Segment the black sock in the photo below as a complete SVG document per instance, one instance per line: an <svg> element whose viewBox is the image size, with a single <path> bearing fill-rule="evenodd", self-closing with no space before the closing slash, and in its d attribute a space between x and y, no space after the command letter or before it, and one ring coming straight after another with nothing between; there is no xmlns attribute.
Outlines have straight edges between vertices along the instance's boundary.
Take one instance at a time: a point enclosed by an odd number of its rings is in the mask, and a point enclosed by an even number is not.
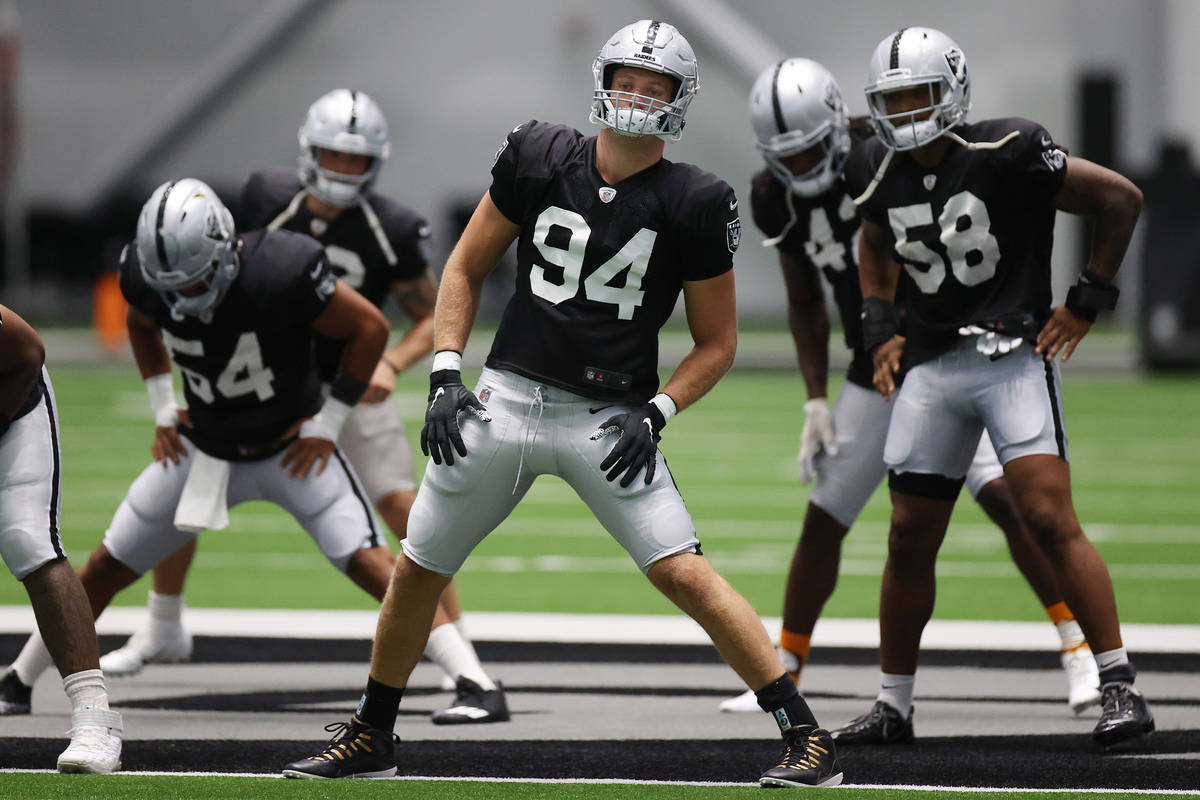
<svg viewBox="0 0 1200 800"><path fill-rule="evenodd" d="M354 715L362 722L372 728L389 732L393 731L398 713L398 707L404 692L404 688L390 687L369 677L367 685Z"/></svg>
<svg viewBox="0 0 1200 800"><path fill-rule="evenodd" d="M1136 674L1136 670L1132 663L1125 663L1116 665L1100 670L1099 674L1101 685L1109 683L1124 683L1133 684Z"/></svg>
<svg viewBox="0 0 1200 800"><path fill-rule="evenodd" d="M755 692L758 703L763 710L771 714L782 732L795 727L806 725L817 726L817 720L798 691L795 683L786 671L780 678Z"/></svg>

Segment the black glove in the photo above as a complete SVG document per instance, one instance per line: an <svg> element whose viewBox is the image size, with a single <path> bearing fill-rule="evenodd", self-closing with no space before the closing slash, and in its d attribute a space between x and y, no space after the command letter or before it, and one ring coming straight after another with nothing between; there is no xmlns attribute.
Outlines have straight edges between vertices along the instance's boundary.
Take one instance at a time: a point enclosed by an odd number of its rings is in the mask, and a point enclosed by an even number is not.
<svg viewBox="0 0 1200 800"><path fill-rule="evenodd" d="M434 371L430 376L430 387L429 402L421 435L421 449L424 454L432 457L435 464L441 464L444 458L446 465L454 465L453 451L457 450L460 456L465 457L467 452L461 436L458 415L461 411L468 411L484 422L489 422L491 417L475 395L462 384L460 370L446 370Z"/></svg>
<svg viewBox="0 0 1200 800"><path fill-rule="evenodd" d="M621 437L599 466L602 471L608 471L606 477L611 482L624 473L619 485L626 488L633 482L639 472L645 466L645 484L649 485L653 479L656 468L657 443L661 438L660 432L667 422L658 407L652 403L647 403L636 410L610 417L590 436L590 440L596 440L617 432Z"/></svg>

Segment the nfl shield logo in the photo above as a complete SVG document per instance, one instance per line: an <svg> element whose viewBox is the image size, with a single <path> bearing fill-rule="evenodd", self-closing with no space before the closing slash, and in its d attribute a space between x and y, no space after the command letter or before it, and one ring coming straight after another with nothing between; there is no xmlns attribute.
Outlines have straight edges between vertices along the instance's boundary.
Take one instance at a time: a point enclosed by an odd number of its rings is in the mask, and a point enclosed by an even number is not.
<svg viewBox="0 0 1200 800"><path fill-rule="evenodd" d="M481 402L486 404L490 397L491 392L490 387L483 387L478 394L478 398Z"/></svg>
<svg viewBox="0 0 1200 800"><path fill-rule="evenodd" d="M610 187L605 186L600 188L598 191L598 195L602 202L607 204L613 200L616 194L616 190Z"/></svg>
<svg viewBox="0 0 1200 800"><path fill-rule="evenodd" d="M740 222L740 218L736 218L727 224L727 245L728 249L731 254L737 251L740 241L740 233L741 227Z"/></svg>
<svg viewBox="0 0 1200 800"><path fill-rule="evenodd" d="M932 191L935 185L937 180L936 175L928 174L923 177L923 181L924 188L928 191Z"/></svg>

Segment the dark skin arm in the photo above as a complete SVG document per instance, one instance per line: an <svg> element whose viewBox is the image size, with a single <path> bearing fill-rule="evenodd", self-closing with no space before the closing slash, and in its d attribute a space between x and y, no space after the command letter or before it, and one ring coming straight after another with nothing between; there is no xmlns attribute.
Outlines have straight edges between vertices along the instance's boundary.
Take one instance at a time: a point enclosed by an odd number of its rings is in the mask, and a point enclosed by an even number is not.
<svg viewBox="0 0 1200 800"><path fill-rule="evenodd" d="M779 258L787 293L788 307L788 323L793 339L802 376L810 399L827 397L828 354L829 352L830 322L817 269L810 261L797 254L780 251Z"/></svg>
<svg viewBox="0 0 1200 800"><path fill-rule="evenodd" d="M365 384L369 382L386 345L389 330L387 321L381 311L342 281L338 279L334 294L327 306L313 322L313 329L327 337L346 341L341 367L347 374ZM323 472L336 445L333 441L318 437L303 437L293 442L284 455L282 465L288 468L289 477L305 479L315 464L318 476ZM289 436L297 433L303 420L299 420L288 432Z"/></svg>
<svg viewBox="0 0 1200 800"><path fill-rule="evenodd" d="M876 297L890 302L894 301L900 266L892 259L890 241L886 232L880 225L863 218L860 230L859 253L859 269L861 289L864 297ZM899 370L906 338L897 334L888 341L876 347L873 353L874 373L873 383L877 391L887 400L896 392L895 375Z"/></svg>
<svg viewBox="0 0 1200 800"><path fill-rule="evenodd" d="M44 345L36 331L18 315L6 306L0 305L0 411L11 420L28 397L38 379L45 357Z"/></svg>
<svg viewBox="0 0 1200 800"><path fill-rule="evenodd" d="M159 327L153 319L131 305L127 313L126 324L134 357L143 380L153 376L171 373L171 359L163 341ZM152 445L152 458L166 468L168 460L177 465L181 457L188 453L176 426L156 426L154 441ZM187 427L192 427L186 410L180 409L178 413L179 423Z"/></svg>
<svg viewBox="0 0 1200 800"><path fill-rule="evenodd" d="M1118 173L1082 158L1068 157L1064 182L1054 200L1054 208L1074 214L1092 217L1094 223L1088 268L1108 282L1113 280L1124 256L1142 207L1142 193L1132 182ZM1054 308L1050 319L1039 333L1035 351L1051 361L1061 352L1064 363L1072 355L1080 340L1090 331L1091 323L1077 318L1061 304Z"/></svg>

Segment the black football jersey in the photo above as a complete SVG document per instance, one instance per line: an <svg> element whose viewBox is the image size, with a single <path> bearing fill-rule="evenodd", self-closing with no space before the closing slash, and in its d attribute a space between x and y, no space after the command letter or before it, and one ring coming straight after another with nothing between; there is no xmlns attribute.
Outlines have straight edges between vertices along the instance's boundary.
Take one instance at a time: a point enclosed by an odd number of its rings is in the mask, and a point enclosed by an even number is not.
<svg viewBox="0 0 1200 800"><path fill-rule="evenodd" d="M326 221L315 216L305 207L302 185L294 169L275 168L257 171L251 175L242 191L239 229L252 230L268 227L304 233L318 240L325 248L329 263L337 276L381 309L388 298L393 281L413 281L425 272L429 261L423 247L431 232L427 221L413 211L376 193L369 193L366 199L377 219L390 250L385 250L362 207L357 205L344 209L334 220ZM331 381L340 363L345 343L318 335L318 364L323 380Z"/></svg>
<svg viewBox="0 0 1200 800"><path fill-rule="evenodd" d="M23 417L33 410L39 403L44 393L44 388L42 379L40 378L35 382L29 394L17 410L12 419L13 422ZM0 326L3 326L3 317L0 313Z"/></svg>
<svg viewBox="0 0 1200 800"><path fill-rule="evenodd" d="M134 245L127 246L121 256L120 285L127 302L152 318L161 329L163 340L183 376L186 402L194 428L179 429L204 452L224 459L260 458L282 449L282 435L295 421L313 415L323 404L315 361L313 320L326 308L335 290L337 280L319 244L309 237L289 232L260 230L241 234L243 248L239 273L207 323L196 317L173 318L167 305L142 277Z"/></svg>
<svg viewBox="0 0 1200 800"><path fill-rule="evenodd" d="M1040 124L1021 118L1000 118L958 126L954 131L968 142L1004 144L994 148L971 150L953 143L940 164L930 171L920 166L906 152L897 152L871 197L859 207L860 214L885 229L891 237L893 257L902 265L900 282L906 314L907 362L915 365L947 349L955 340L960 326L1030 315L1038 326L1048 317L1051 303L1051 255L1055 216L1054 199L1066 176L1066 153ZM858 197L873 179L887 151L877 139L853 151L844 174L848 190Z"/></svg>
<svg viewBox="0 0 1200 800"><path fill-rule="evenodd" d="M492 170L491 199L504 216L518 225L516 291L505 310L486 364L598 399L637 402L651 397L658 389L658 331L670 315L685 282L715 277L731 269L741 230L736 197L730 185L694 166L663 160L615 185L608 185L595 168L596 137L586 137L572 128L533 121L517 126L503 142Z"/></svg>
<svg viewBox="0 0 1200 800"><path fill-rule="evenodd" d="M872 388L872 362L863 348L860 315L862 296L859 282L857 252L860 217L840 177L827 191L816 197L802 197L790 192L786 186L766 168L753 175L751 186L751 208L755 223L768 239L784 236L776 245L778 249L801 258L823 274L832 288L844 329L845 342L853 354L847 377L852 382L866 388Z"/></svg>

